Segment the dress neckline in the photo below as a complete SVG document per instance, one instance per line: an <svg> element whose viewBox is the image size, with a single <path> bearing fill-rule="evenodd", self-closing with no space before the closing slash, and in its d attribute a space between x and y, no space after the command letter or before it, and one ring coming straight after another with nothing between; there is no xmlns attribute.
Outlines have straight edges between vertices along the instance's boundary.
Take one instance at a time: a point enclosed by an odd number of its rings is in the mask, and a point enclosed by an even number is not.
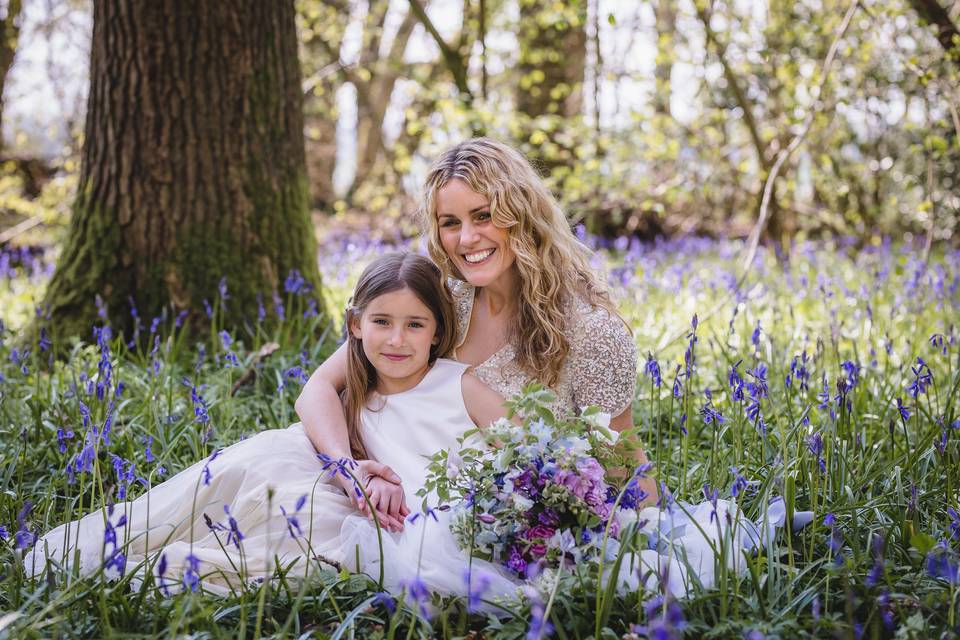
<svg viewBox="0 0 960 640"><path fill-rule="evenodd" d="M458 357L457 352L465 340L472 323L472 312L478 288L463 280L464 286L469 288L465 297L467 301L466 314L466 325L464 330L461 334L452 354L457 361L468 366L471 369L476 370L488 364L508 348L510 344L506 343L480 363L472 364L460 361Z"/></svg>

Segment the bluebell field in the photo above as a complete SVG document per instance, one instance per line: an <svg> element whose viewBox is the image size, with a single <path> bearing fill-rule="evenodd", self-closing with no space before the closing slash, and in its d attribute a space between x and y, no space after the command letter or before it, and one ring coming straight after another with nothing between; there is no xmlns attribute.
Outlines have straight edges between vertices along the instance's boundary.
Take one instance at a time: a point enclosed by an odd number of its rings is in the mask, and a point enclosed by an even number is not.
<svg viewBox="0 0 960 640"><path fill-rule="evenodd" d="M715 587L679 600L653 593L614 594L601 611L604 583L588 572L569 575L551 599L529 591L502 616L479 613L475 601L431 596L413 582L402 599L377 592L376 577L350 575L324 564L301 588L283 575L222 599L192 591L202 566L170 579L183 587L166 597L131 588L129 576L117 576L119 545L107 539L104 571L87 580L54 573L36 582L25 577L18 560L41 533L71 517L142 494L148 487L247 435L296 422L293 404L304 381L340 339L339 320L321 317L294 273L279 292L266 292L247 332L228 333L219 326L219 309L229 301L230 282L211 292L205 312L213 325L207 337L187 337L178 314L141 319L142 340L130 341L99 322L82 341L48 332L37 302L50 275L53 256L38 248L0 250L0 637L98 637L127 634L194 634L205 637L463 637L471 631L496 638L863 637L955 637L960 631L960 416L957 409L960 384L960 251L936 248L929 257L912 244L844 239L796 244L787 255L763 249L741 282L742 241L688 238L645 244L630 239L605 241L580 234L596 252L596 267L606 271L618 305L633 329L641 355L633 417L663 490L678 502L733 497L752 518L781 497L789 513L812 510L815 520L802 530L782 529L775 541L749 556L746 572L725 574ZM362 268L377 254L400 247L418 249L415 241L331 233L319 250L327 305L339 314ZM243 536L227 519L225 535ZM55 347L70 353L64 360L51 357Z"/></svg>

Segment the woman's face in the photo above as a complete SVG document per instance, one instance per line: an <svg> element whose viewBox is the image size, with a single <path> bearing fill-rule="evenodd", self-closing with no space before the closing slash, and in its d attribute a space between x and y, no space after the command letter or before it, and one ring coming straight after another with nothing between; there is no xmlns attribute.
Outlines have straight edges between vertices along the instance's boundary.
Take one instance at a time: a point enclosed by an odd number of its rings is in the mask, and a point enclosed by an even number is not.
<svg viewBox="0 0 960 640"><path fill-rule="evenodd" d="M488 200L483 196L471 190L463 180L453 179L439 189L436 195L438 229L441 244L447 256L469 283L479 288L498 282L514 266L515 256L509 246L508 231L493 224Z"/></svg>

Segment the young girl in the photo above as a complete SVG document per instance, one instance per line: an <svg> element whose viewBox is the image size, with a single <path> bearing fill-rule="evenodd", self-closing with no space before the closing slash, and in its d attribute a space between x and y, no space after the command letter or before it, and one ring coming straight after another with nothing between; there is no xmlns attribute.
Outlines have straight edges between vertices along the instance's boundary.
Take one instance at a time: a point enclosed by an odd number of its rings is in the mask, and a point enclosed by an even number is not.
<svg viewBox="0 0 960 640"><path fill-rule="evenodd" d="M330 476L338 465L319 459L299 422L286 429L265 431L202 460L134 500L57 527L42 537L23 561L28 574L39 575L49 563L90 575L103 568L108 575L136 571L139 582L149 570L163 593L186 588L224 594L251 580L271 576L279 564L290 575L303 575L318 560L370 571L379 559L374 529ZM427 459L439 450L458 446L457 439L467 430L504 416L503 398L465 371L468 366L443 358L456 342L456 321L450 295L438 268L425 257L399 252L378 259L362 273L347 311L348 383L343 396L354 457L371 457L395 469L403 479L402 486L375 476L364 480L372 502L380 515L403 504L420 504L416 493L424 484ZM436 526L431 535L430 567L421 567L418 555L416 570L428 587L449 593L465 591L462 575L441 560L463 561L450 536ZM397 589L404 572L413 567L412 531L387 537L393 563L388 568L388 586ZM494 587L504 594L513 584L496 577Z"/></svg>

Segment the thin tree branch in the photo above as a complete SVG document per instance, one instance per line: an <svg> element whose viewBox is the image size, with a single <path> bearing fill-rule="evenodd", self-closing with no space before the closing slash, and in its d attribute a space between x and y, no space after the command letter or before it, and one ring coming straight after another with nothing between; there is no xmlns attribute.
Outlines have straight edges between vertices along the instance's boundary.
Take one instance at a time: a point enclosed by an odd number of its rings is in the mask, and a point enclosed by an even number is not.
<svg viewBox="0 0 960 640"><path fill-rule="evenodd" d="M418 0L408 0L415 15L438 46L447 67L453 76L454 82L461 96L469 101L473 97L467 82L467 71L464 59L460 52L449 45L444 39L435 26Z"/></svg>

